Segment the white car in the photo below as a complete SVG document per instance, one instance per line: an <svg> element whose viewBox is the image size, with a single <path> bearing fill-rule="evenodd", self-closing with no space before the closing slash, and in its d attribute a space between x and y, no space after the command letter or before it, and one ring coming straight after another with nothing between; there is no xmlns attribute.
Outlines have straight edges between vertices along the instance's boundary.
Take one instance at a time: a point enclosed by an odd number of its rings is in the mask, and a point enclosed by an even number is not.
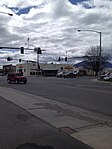
<svg viewBox="0 0 112 149"><path fill-rule="evenodd" d="M104 78L109 76L111 74L109 72L101 75L101 79L105 79Z"/></svg>
<svg viewBox="0 0 112 149"><path fill-rule="evenodd" d="M59 73L58 72L56 76L58 77L56 78L62 78L65 73L66 72L60 72Z"/></svg>
<svg viewBox="0 0 112 149"><path fill-rule="evenodd" d="M108 81L112 81L112 73L110 73L110 75L103 78L103 80Z"/></svg>

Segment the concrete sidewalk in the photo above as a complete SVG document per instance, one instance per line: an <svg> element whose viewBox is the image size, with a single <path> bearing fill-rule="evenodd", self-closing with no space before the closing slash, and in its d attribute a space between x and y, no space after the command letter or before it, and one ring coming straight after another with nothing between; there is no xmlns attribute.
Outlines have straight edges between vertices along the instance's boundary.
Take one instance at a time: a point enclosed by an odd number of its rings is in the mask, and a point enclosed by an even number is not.
<svg viewBox="0 0 112 149"><path fill-rule="evenodd" d="M79 108L75 106L70 106L70 105L55 101L45 98L27 93L13 89L10 88L0 87L0 95L7 100L8 100L14 103L26 111L34 115L44 121L45 126L52 128L48 130L52 131L56 131L55 136L60 135L59 131L61 131L62 138L61 139L64 144L63 140L67 140L65 144L68 143L68 145L60 146L60 148L56 146L56 149L64 149L68 148L70 149L74 148L79 149L83 148L81 149L89 148L86 146L76 146L77 142L75 138L76 138L89 145L96 149L111 149L112 147L112 117L100 114L90 111ZM72 145L74 146L68 146L71 145L70 139L71 140L72 140ZM73 140L69 136L69 135L73 137L74 138ZM48 137L52 139L52 135ZM60 139L57 141L60 142ZM39 123L41 124L41 120ZM66 135L62 135L63 133Z"/></svg>

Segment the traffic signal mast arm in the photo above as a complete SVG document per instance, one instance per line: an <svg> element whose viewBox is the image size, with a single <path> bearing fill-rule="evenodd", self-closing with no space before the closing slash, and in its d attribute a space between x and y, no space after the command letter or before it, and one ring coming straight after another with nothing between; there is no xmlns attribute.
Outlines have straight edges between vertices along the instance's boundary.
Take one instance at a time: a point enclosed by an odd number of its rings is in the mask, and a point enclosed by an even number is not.
<svg viewBox="0 0 112 149"><path fill-rule="evenodd" d="M19 62L23 61L27 62L31 62L36 63L36 61L26 60L20 59L19 58ZM18 60L18 59L14 59L10 57L7 57L7 61Z"/></svg>
<svg viewBox="0 0 112 149"><path fill-rule="evenodd" d="M18 60L18 59L10 58L12 57L7 57L7 61ZM21 59L19 59L19 63L20 61L21 63Z"/></svg>
<svg viewBox="0 0 112 149"><path fill-rule="evenodd" d="M46 51L47 50L42 50L39 46L38 48L30 49L22 47L18 48L16 47L0 47L0 49L11 49L20 50L20 53L23 54L24 54L24 50L33 50L31 51L35 50L33 51L38 53L36 54L42 54L42 51Z"/></svg>
<svg viewBox="0 0 112 149"><path fill-rule="evenodd" d="M0 49L15 49L19 50L21 48L13 47L0 47Z"/></svg>

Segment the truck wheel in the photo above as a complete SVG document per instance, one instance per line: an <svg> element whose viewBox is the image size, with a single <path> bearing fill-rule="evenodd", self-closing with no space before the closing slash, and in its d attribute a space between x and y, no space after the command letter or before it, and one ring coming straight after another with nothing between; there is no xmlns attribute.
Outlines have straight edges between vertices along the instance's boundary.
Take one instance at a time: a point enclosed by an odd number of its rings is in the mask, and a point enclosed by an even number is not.
<svg viewBox="0 0 112 149"><path fill-rule="evenodd" d="M110 78L109 81L112 81L112 78Z"/></svg>
<svg viewBox="0 0 112 149"><path fill-rule="evenodd" d="M10 83L11 83L11 80L8 79L7 82Z"/></svg>
<svg viewBox="0 0 112 149"><path fill-rule="evenodd" d="M26 82L28 81L24 81L24 84L28 83Z"/></svg>
<svg viewBox="0 0 112 149"><path fill-rule="evenodd" d="M20 83L18 82L20 81L16 80L16 84Z"/></svg>

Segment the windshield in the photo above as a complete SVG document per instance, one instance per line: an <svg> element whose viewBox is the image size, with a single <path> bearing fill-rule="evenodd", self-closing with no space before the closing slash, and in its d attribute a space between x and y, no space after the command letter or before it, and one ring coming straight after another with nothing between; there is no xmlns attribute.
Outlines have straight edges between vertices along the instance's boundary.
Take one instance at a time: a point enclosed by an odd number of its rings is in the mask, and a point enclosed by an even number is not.
<svg viewBox="0 0 112 149"><path fill-rule="evenodd" d="M24 76L20 73L16 73L15 76Z"/></svg>

